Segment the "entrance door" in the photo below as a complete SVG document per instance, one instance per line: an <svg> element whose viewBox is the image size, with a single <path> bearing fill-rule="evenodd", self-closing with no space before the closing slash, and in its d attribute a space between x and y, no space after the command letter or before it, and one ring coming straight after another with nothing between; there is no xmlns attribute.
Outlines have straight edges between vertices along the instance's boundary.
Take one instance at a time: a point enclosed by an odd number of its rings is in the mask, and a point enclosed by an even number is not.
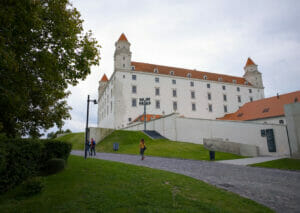
<svg viewBox="0 0 300 213"><path fill-rule="evenodd" d="M266 131L267 143L269 152L276 152L276 147L274 134L273 129L266 129Z"/></svg>

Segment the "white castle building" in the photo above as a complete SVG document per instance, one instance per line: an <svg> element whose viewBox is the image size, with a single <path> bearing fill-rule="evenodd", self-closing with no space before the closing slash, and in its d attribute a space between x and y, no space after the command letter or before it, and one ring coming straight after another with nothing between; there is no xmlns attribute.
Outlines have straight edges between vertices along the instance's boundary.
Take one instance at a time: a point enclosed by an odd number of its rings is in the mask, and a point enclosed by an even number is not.
<svg viewBox="0 0 300 213"><path fill-rule="evenodd" d="M261 73L257 70L257 66L249 57L246 63L243 77L239 77L193 70L152 64L131 61L130 44L123 33L115 44L114 63L114 71L109 81L105 74L99 82L98 97L98 126L104 128L110 128L117 129L125 127L144 112L144 108L139 103L139 98L151 97L151 105L147 105L147 114L156 115L165 115L176 112L183 117L194 118L214 119L236 111L245 103L264 98L264 90Z"/></svg>

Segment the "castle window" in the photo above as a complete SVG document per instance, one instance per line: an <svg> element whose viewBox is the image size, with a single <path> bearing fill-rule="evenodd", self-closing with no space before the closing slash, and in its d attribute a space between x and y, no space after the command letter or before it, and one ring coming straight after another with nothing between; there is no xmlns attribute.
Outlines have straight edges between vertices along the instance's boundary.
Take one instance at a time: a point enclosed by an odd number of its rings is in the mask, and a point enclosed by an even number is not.
<svg viewBox="0 0 300 213"><path fill-rule="evenodd" d="M170 71L170 75L174 75L174 71Z"/></svg>
<svg viewBox="0 0 300 213"><path fill-rule="evenodd" d="M191 78L191 73L188 73L187 76L189 78Z"/></svg>
<svg viewBox="0 0 300 213"><path fill-rule="evenodd" d="M204 80L207 80L208 78L205 74L203 77Z"/></svg>
<svg viewBox="0 0 300 213"><path fill-rule="evenodd" d="M131 66L131 70L134 71L135 70L135 66Z"/></svg>
<svg viewBox="0 0 300 213"><path fill-rule="evenodd" d="M222 87L223 90L226 90L226 86L224 84Z"/></svg>
<svg viewBox="0 0 300 213"><path fill-rule="evenodd" d="M250 102L253 102L253 97L250 97Z"/></svg>
<svg viewBox="0 0 300 213"><path fill-rule="evenodd" d="M208 108L209 106L209 112L212 112L213 111L212 106L212 104L209 104Z"/></svg>
<svg viewBox="0 0 300 213"><path fill-rule="evenodd" d="M158 73L158 69L156 68L154 68L154 73Z"/></svg>
<svg viewBox="0 0 300 213"><path fill-rule="evenodd" d="M196 104L194 103L192 103L192 111L196 111Z"/></svg>
<svg viewBox="0 0 300 213"><path fill-rule="evenodd" d="M125 60L125 57L123 57L123 60Z"/></svg>
<svg viewBox="0 0 300 213"><path fill-rule="evenodd" d="M222 77L220 77L219 76L218 81L222 81Z"/></svg>
<svg viewBox="0 0 300 213"><path fill-rule="evenodd" d="M160 101L158 100L156 100L156 109L160 109Z"/></svg>
<svg viewBox="0 0 300 213"><path fill-rule="evenodd" d="M173 89L172 91L173 97L177 97L177 93L176 89Z"/></svg>
<svg viewBox="0 0 300 213"><path fill-rule="evenodd" d="M136 80L136 75L132 75L132 80Z"/></svg>
<svg viewBox="0 0 300 213"><path fill-rule="evenodd" d="M243 113L240 113L236 116L238 117L242 117L243 115Z"/></svg>
<svg viewBox="0 0 300 213"><path fill-rule="evenodd" d="M123 64L123 68L125 68L125 64Z"/></svg>
<svg viewBox="0 0 300 213"><path fill-rule="evenodd" d="M237 87L237 91L239 92L240 91L240 87Z"/></svg>
<svg viewBox="0 0 300 213"><path fill-rule="evenodd" d="M155 88L155 95L158 96L160 95L160 88Z"/></svg>
<svg viewBox="0 0 300 213"><path fill-rule="evenodd" d="M245 81L245 85L248 85L248 81Z"/></svg>
<svg viewBox="0 0 300 213"><path fill-rule="evenodd" d="M194 86L194 82L192 80L190 83L191 88L192 87Z"/></svg>
<svg viewBox="0 0 300 213"><path fill-rule="evenodd" d="M296 97L294 100L295 103L298 102L298 98Z"/></svg>
<svg viewBox="0 0 300 213"><path fill-rule="evenodd" d="M131 118L128 118L128 121L131 122Z"/></svg>
<svg viewBox="0 0 300 213"><path fill-rule="evenodd" d="M208 97L207 95L209 101L210 99L211 101L211 93L208 93Z"/></svg>
<svg viewBox="0 0 300 213"><path fill-rule="evenodd" d="M249 93L252 93L252 89L249 89Z"/></svg>
<svg viewBox="0 0 300 213"><path fill-rule="evenodd" d="M194 99L195 99L195 91L191 91L191 98Z"/></svg>
<svg viewBox="0 0 300 213"><path fill-rule="evenodd" d="M227 98L226 94L223 94L223 100L226 101L227 101Z"/></svg>
<svg viewBox="0 0 300 213"><path fill-rule="evenodd" d="M269 108L264 108L262 112L264 113L269 112Z"/></svg>
<svg viewBox="0 0 300 213"><path fill-rule="evenodd" d="M125 78L125 75L123 75L123 78Z"/></svg>
<svg viewBox="0 0 300 213"><path fill-rule="evenodd" d="M134 84L134 86L132 86L132 93L135 93L133 94L137 93L137 88Z"/></svg>
<svg viewBox="0 0 300 213"><path fill-rule="evenodd" d="M210 84L207 84L207 88L210 88Z"/></svg>
<svg viewBox="0 0 300 213"><path fill-rule="evenodd" d="M227 113L227 105L224 105L224 113Z"/></svg>
<svg viewBox="0 0 300 213"><path fill-rule="evenodd" d="M241 100L241 96L236 97L238 98L238 101L240 104Z"/></svg>
<svg viewBox="0 0 300 213"><path fill-rule="evenodd" d="M234 78L232 81L233 83L237 83L237 82Z"/></svg>
<svg viewBox="0 0 300 213"><path fill-rule="evenodd" d="M174 79L172 79L172 84L176 84L176 80Z"/></svg>
<svg viewBox="0 0 300 213"><path fill-rule="evenodd" d="M177 109L177 102L175 100L173 103L173 110L176 111Z"/></svg>
<svg viewBox="0 0 300 213"><path fill-rule="evenodd" d="M158 83L159 83L159 78L157 77L155 77L155 82Z"/></svg>
<svg viewBox="0 0 300 213"><path fill-rule="evenodd" d="M137 105L137 100L138 99L134 98L132 100L132 107L136 107Z"/></svg>
<svg viewBox="0 0 300 213"><path fill-rule="evenodd" d="M284 121L283 120L279 120L279 124L284 124Z"/></svg>

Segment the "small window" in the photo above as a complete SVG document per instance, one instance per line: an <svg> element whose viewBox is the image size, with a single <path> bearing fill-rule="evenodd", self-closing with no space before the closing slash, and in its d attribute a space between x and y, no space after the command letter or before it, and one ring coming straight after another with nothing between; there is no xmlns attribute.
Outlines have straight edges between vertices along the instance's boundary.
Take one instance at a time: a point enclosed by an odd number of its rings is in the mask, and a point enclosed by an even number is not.
<svg viewBox="0 0 300 213"><path fill-rule="evenodd" d="M192 103L192 111L196 111L196 104L194 103Z"/></svg>
<svg viewBox="0 0 300 213"><path fill-rule="evenodd" d="M177 93L176 89L173 89L172 91L173 97L177 97Z"/></svg>
<svg viewBox="0 0 300 213"><path fill-rule="evenodd" d="M212 106L212 104L209 104L208 107L209 108L209 112L212 112L213 111Z"/></svg>
<svg viewBox="0 0 300 213"><path fill-rule="evenodd" d="M227 98L226 94L223 94L223 100L226 101L227 101Z"/></svg>
<svg viewBox="0 0 300 213"><path fill-rule="evenodd" d="M125 79L125 75L123 75L124 80Z"/></svg>
<svg viewBox="0 0 300 213"><path fill-rule="evenodd" d="M249 89L249 93L252 93L252 89Z"/></svg>
<svg viewBox="0 0 300 213"><path fill-rule="evenodd" d="M156 68L154 68L154 73L158 73L158 69Z"/></svg>
<svg viewBox="0 0 300 213"><path fill-rule="evenodd" d="M192 80L190 83L191 88L192 87L194 87L194 82Z"/></svg>
<svg viewBox="0 0 300 213"><path fill-rule="evenodd" d="M241 96L236 97L238 98L238 102L241 103Z"/></svg>
<svg viewBox="0 0 300 213"><path fill-rule="evenodd" d="M243 115L243 113L240 113L236 116L238 117L242 117Z"/></svg>
<svg viewBox="0 0 300 213"><path fill-rule="evenodd" d="M223 90L226 90L226 86L224 84L222 87Z"/></svg>
<svg viewBox="0 0 300 213"><path fill-rule="evenodd" d="M222 77L218 77L218 81L222 81Z"/></svg>
<svg viewBox="0 0 300 213"><path fill-rule="evenodd" d="M131 118L128 118L128 121L131 122Z"/></svg>
<svg viewBox="0 0 300 213"><path fill-rule="evenodd" d="M123 68L125 68L125 64L123 64Z"/></svg>
<svg viewBox="0 0 300 213"><path fill-rule="evenodd" d="M155 95L158 96L160 95L160 89L159 88L155 88Z"/></svg>
<svg viewBox="0 0 300 213"><path fill-rule="evenodd" d="M191 98L194 99L195 99L195 92L193 91L191 91Z"/></svg>
<svg viewBox="0 0 300 213"><path fill-rule="evenodd" d="M176 111L177 109L177 102L175 100L173 103L173 110Z"/></svg>
<svg viewBox="0 0 300 213"><path fill-rule="evenodd" d="M125 60L125 57L123 57L123 60Z"/></svg>
<svg viewBox="0 0 300 213"><path fill-rule="evenodd" d="M136 75L132 75L132 80L136 80Z"/></svg>
<svg viewBox="0 0 300 213"><path fill-rule="evenodd" d="M237 91L239 92L240 91L240 87L237 87Z"/></svg>
<svg viewBox="0 0 300 213"><path fill-rule="evenodd" d="M245 85L248 85L248 81L245 81Z"/></svg>
<svg viewBox="0 0 300 213"><path fill-rule="evenodd" d="M208 78L205 74L203 77L204 80L207 80Z"/></svg>
<svg viewBox="0 0 300 213"><path fill-rule="evenodd" d="M158 100L156 100L156 109L160 109L160 101Z"/></svg>
<svg viewBox="0 0 300 213"><path fill-rule="evenodd" d="M284 124L284 121L283 120L279 120L279 124Z"/></svg>
<svg viewBox="0 0 300 213"><path fill-rule="evenodd" d="M188 73L187 76L189 78L191 78L191 73Z"/></svg>
<svg viewBox="0 0 300 213"><path fill-rule="evenodd" d="M135 93L133 94L137 93L137 87L136 86L132 86L132 93Z"/></svg>
<svg viewBox="0 0 300 213"><path fill-rule="evenodd" d="M131 66L131 70L134 71L135 70L135 66Z"/></svg>
<svg viewBox="0 0 300 213"><path fill-rule="evenodd" d="M174 75L174 71L170 71L170 75Z"/></svg>
<svg viewBox="0 0 300 213"><path fill-rule="evenodd" d="M232 81L235 85L237 82L234 78Z"/></svg>
<svg viewBox="0 0 300 213"><path fill-rule="evenodd" d="M295 103L298 102L298 98L296 97L294 100Z"/></svg>
<svg viewBox="0 0 300 213"><path fill-rule="evenodd" d="M210 84L208 82L207 87L208 88L210 88Z"/></svg>
<svg viewBox="0 0 300 213"><path fill-rule="evenodd" d="M137 101L134 97L132 100L132 107L136 107L137 105Z"/></svg>
<svg viewBox="0 0 300 213"><path fill-rule="evenodd" d="M250 97L250 102L253 102L253 97Z"/></svg>
<svg viewBox="0 0 300 213"><path fill-rule="evenodd" d="M224 113L227 113L227 105L224 105Z"/></svg>
<svg viewBox="0 0 300 213"><path fill-rule="evenodd" d="M159 83L159 78L157 77L155 77L155 82L158 83Z"/></svg>
<svg viewBox="0 0 300 213"><path fill-rule="evenodd" d="M176 84L176 80L174 79L172 79L172 84Z"/></svg>
<svg viewBox="0 0 300 213"><path fill-rule="evenodd" d="M208 93L208 100L211 100L211 93Z"/></svg>
<svg viewBox="0 0 300 213"><path fill-rule="evenodd" d="M262 112L265 113L269 112L269 108L264 108Z"/></svg>

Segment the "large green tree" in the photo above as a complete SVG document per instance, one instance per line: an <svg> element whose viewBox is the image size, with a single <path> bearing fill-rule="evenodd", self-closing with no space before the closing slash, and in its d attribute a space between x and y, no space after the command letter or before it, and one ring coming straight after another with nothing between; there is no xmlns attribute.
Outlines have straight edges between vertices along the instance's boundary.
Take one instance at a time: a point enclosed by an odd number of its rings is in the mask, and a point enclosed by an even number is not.
<svg viewBox="0 0 300 213"><path fill-rule="evenodd" d="M63 120L70 118L69 108L66 102L66 97L70 94L67 90L68 85L76 85L80 79L84 79L90 72L91 65L98 65L100 59L99 52L99 46L90 31L84 34L82 25L83 21L80 16L80 13L70 4L68 0L0 0L0 125L2 128L0 132L4 132L8 136L13 137L25 135L39 136L39 130L43 129L47 129L56 125L60 128L63 124Z"/></svg>

